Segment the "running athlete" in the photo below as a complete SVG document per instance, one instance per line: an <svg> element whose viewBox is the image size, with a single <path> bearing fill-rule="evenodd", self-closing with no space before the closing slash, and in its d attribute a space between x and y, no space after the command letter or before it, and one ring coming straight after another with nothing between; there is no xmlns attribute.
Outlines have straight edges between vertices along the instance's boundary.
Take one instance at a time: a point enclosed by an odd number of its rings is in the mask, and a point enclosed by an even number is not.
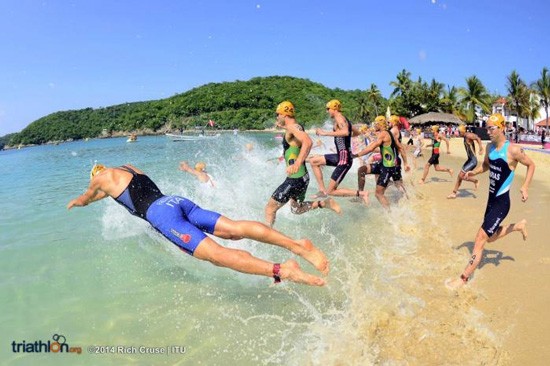
<svg viewBox="0 0 550 366"><path fill-rule="evenodd" d="M335 154L315 155L309 161L318 184L319 192L313 197L318 198L327 197L327 195L338 196L352 196L361 197L366 205L368 203L368 191L357 191L344 188L339 188L339 185L351 168L353 161L350 149L350 143L353 129L356 134L358 131L354 130L350 122L341 112L342 105L339 100L333 99L326 104L326 109L333 121L333 131L327 131L320 129L316 129L316 134L320 136L334 136L334 141L337 151ZM323 177L321 168L326 165L336 167L332 174L328 189L326 189L323 181Z"/></svg>
<svg viewBox="0 0 550 366"><path fill-rule="evenodd" d="M463 180L466 180L465 177L466 172L473 170L477 167L477 161L474 141L478 143L479 149L479 155L483 155L483 145L481 144L481 140L477 134L469 132L466 132L466 126L463 124L458 127L459 135L464 138L463 142L467 155L467 160L464 164L459 174L453 191L447 198L452 199L456 198L458 190ZM478 180L470 176L467 180L474 183L475 190L477 190L479 182Z"/></svg>
<svg viewBox="0 0 550 366"><path fill-rule="evenodd" d="M84 206L107 197L111 197L127 209L130 213L147 221L160 233L183 251L199 259L208 261L217 266L226 267L244 273L273 277L277 283L282 279L314 286L322 286L326 283L322 278L303 272L296 261L291 259L282 264L269 262L253 256L246 251L224 247L218 244L205 233L211 234L221 238L237 240L247 238L283 247L302 257L314 265L316 269L326 275L329 271L328 262L323 252L316 248L308 239L294 240L258 222L252 221L234 221L213 211L204 210L188 199L178 196L165 196L152 180L139 169L129 164L119 167L110 168L97 164L91 170L89 187L85 193L69 202L66 208L70 209L75 206Z"/></svg>
<svg viewBox="0 0 550 366"><path fill-rule="evenodd" d="M390 125L391 126L390 131L394 138L395 142L397 145L402 145L402 133L401 135L400 126L401 122L399 117L395 115L391 115L389 119ZM403 194L408 198L405 187L404 188L401 170L401 159L398 154L397 159L397 163L396 168L394 172L394 176L392 178L396 186L402 194ZM400 151L402 151L405 156L406 154L406 149L402 146L401 146Z"/></svg>
<svg viewBox="0 0 550 366"><path fill-rule="evenodd" d="M418 184L424 184L429 171L431 165L434 165L435 171L444 171L448 172L452 177L453 173L453 169L442 167L439 164L440 150L441 140L445 141L447 146L447 154L450 154L449 146L449 142L447 138L439 132L439 127L436 125L432 126L432 131L434 136L432 140L432 144L426 147L432 147L432 155L428 161L425 165L423 175Z"/></svg>
<svg viewBox="0 0 550 366"><path fill-rule="evenodd" d="M312 147L312 140L304 131L304 127L297 123L295 117L295 110L293 104L287 100L278 105L276 110L277 120L277 126L286 130L282 140L283 148L283 153L287 168L286 170L287 176L286 180L280 185L272 195L265 208L265 218L268 225L273 226L276 218L276 212L289 201L291 201L291 212L295 214L302 214L312 209L321 208L328 208L338 213L341 212L340 206L332 199L320 200L313 202L304 202L306 193L309 183L309 175L305 165L305 160L309 153Z"/></svg>
<svg viewBox="0 0 550 366"><path fill-rule="evenodd" d="M372 166L371 173L379 175L377 180L376 193L376 197L383 207L389 209L389 203L385 195L385 191L389 183L390 178L395 181L396 177L397 161L398 156L401 155L405 164L405 171L409 171L410 169L407 163L407 157L402 145L396 143L394 136L387 129L387 124L384 116L378 116L375 120L375 130L379 133L377 139L355 156L359 157L371 152L375 149L379 147L381 152L382 160L380 163Z"/></svg>
<svg viewBox="0 0 550 366"><path fill-rule="evenodd" d="M480 262L482 257L484 247L487 242L493 242L515 231L520 231L525 241L527 237L526 220L522 220L517 223L505 226L501 225L510 210L510 197L509 192L518 162L526 166L527 170L525 180L520 190L523 203L528 200L528 188L535 170L535 164L524 152L523 148L508 141L504 135L505 127L505 120L503 116L497 113L490 116L487 122L487 129L491 142L487 147L483 164L472 171L466 172L465 177L473 176L489 170L489 195L483 223L476 236L472 256L461 277L453 280L449 278L446 282L446 286L451 289L456 289L466 284Z"/></svg>

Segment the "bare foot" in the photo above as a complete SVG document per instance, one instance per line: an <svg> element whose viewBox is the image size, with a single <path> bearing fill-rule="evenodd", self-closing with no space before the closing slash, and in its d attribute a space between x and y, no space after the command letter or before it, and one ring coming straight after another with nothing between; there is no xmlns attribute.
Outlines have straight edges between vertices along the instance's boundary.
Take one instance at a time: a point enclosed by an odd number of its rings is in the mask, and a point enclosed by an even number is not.
<svg viewBox="0 0 550 366"><path fill-rule="evenodd" d="M451 193L451 194L447 196L447 199L455 199L457 197L457 193L455 192Z"/></svg>
<svg viewBox="0 0 550 366"><path fill-rule="evenodd" d="M453 291L457 290L463 286L464 286L464 281L460 278L455 279L449 278L445 281L445 287L450 290Z"/></svg>
<svg viewBox="0 0 550 366"><path fill-rule="evenodd" d="M527 240L528 232L527 233L526 223L527 223L526 219L524 219L514 225L514 230L517 231L517 230L521 231L523 238L524 241Z"/></svg>
<svg viewBox="0 0 550 366"><path fill-rule="evenodd" d="M300 283L312 286L321 286L325 285L325 280L321 278L307 273L302 271L298 263L294 260L290 259L281 265L280 272L280 276L282 280L288 280L293 282Z"/></svg>
<svg viewBox="0 0 550 366"><path fill-rule="evenodd" d="M370 205L369 204L369 192L367 191L363 191L361 195L361 197L363 200L366 206Z"/></svg>
<svg viewBox="0 0 550 366"><path fill-rule="evenodd" d="M324 191L321 190L316 193L317 194L311 195L312 200L313 199L325 198L328 197L327 193Z"/></svg>
<svg viewBox="0 0 550 366"><path fill-rule="evenodd" d="M334 199L330 198L324 201L325 205L325 207L327 207L332 210L338 214L341 214L342 211L340 206L339 205ZM328 207L327 205L328 203Z"/></svg>
<svg viewBox="0 0 550 366"><path fill-rule="evenodd" d="M479 180L476 180L474 183L474 190L478 191L477 190L479 185Z"/></svg>
<svg viewBox="0 0 550 366"><path fill-rule="evenodd" d="M329 263L325 255L321 250L314 246L312 242L308 239L301 239L297 241L300 246L301 250L293 251L295 254L299 255L305 259L309 262L320 272L324 275L328 275L329 271Z"/></svg>
<svg viewBox="0 0 550 366"><path fill-rule="evenodd" d="M453 176L453 169L448 168L450 169L448 171L451 177Z"/></svg>
<svg viewBox="0 0 550 366"><path fill-rule="evenodd" d="M420 179L418 182L418 184L420 184L421 185L425 183L425 180L424 179Z"/></svg>

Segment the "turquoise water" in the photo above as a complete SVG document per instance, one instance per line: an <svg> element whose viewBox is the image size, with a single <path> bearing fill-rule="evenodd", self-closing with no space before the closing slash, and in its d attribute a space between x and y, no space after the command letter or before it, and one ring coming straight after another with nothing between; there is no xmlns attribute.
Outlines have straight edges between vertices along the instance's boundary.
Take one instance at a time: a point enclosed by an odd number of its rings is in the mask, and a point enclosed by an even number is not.
<svg viewBox="0 0 550 366"><path fill-rule="evenodd" d="M0 152L0 236L1 346L0 363L18 365L38 364L43 365L74 364L97 365L143 364L268 365L336 364L340 362L365 365L379 362L380 341L370 329L392 312L413 317L426 300L407 293L395 273L421 273L432 269L420 263L417 268L406 267L398 258L416 252L418 241L416 235L400 233L376 203L370 209L339 198L345 214L338 216L327 210L318 210L294 217L287 206L279 212L276 228L294 238L307 237L325 252L331 261L329 284L322 289L289 283L273 286L270 279L242 274L197 260L183 253L149 227L147 223L130 215L111 198L67 212L66 203L86 190L92 163L97 161L112 167L131 162L146 172L166 194L179 194L190 198L203 207L217 211L233 219L263 220L263 208L271 194L284 179L284 165L265 161L281 154L280 143L270 134L229 134L204 142L173 142L164 136L140 137L137 143L127 144L123 138L83 141ZM70 347L81 347L82 354L12 353L12 342L52 341L53 334L63 335ZM229 241L218 239L220 244L249 251L259 257L274 261L284 261L294 256L283 249L247 240ZM192 177L178 170L180 160L191 162L204 161L217 186L206 190ZM139 353L140 346L165 350L173 345L185 348L184 354L153 355ZM399 221L414 224L416 218L412 209L397 207L391 213ZM123 354L116 348L99 349L107 354L89 354L90 346L134 347L134 354ZM344 185L355 187L356 175L351 172ZM315 272L308 263L298 259L304 270ZM244 148L249 142L255 145L250 153ZM317 188L312 176L310 194Z"/></svg>

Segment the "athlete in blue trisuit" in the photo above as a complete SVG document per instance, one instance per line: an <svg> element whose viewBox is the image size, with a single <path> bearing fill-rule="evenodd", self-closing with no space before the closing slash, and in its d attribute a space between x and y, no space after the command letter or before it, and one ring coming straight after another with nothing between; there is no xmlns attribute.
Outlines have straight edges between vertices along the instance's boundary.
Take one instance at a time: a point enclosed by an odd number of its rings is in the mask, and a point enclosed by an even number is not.
<svg viewBox="0 0 550 366"><path fill-rule="evenodd" d="M456 279L447 279L446 286L451 289L455 289L464 285L469 279L480 262L485 244L499 239L514 231L520 231L525 241L527 237L526 220L522 220L517 223L505 226L501 225L510 210L510 199L509 192L518 162L527 167L526 178L520 190L523 202L528 200L528 187L532 179L535 169L535 164L524 152L523 148L507 141L504 133L505 129L505 120L503 116L497 113L490 116L487 122L487 129L491 142L487 147L483 164L472 171L465 173L465 179L490 170L490 180L488 201L484 217L484 221L476 236L471 259L460 277Z"/></svg>
<svg viewBox="0 0 550 366"><path fill-rule="evenodd" d="M204 210L185 197L164 195L150 178L137 168L129 164L119 167L108 168L102 165L96 164L90 174L91 181L85 193L69 202L67 208L70 209L75 206L84 206L107 197L111 197L127 209L130 213L147 221L159 232L183 251L199 259L209 261L217 266L227 267L240 272L271 277L278 283L281 279L314 286L324 286L325 279L303 272L295 260L289 260L282 264L269 262L255 257L246 251L223 247L204 233L211 234L220 238L236 240L247 238L283 247L311 262L316 269L326 275L329 271L327 257L307 239L295 240L256 221L234 221L213 211Z"/></svg>

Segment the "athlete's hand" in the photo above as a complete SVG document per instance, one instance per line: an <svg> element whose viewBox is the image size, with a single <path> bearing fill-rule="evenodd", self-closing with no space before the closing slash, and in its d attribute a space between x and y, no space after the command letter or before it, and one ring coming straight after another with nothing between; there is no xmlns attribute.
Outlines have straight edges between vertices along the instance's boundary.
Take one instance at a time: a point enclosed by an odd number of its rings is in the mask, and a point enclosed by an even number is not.
<svg viewBox="0 0 550 366"><path fill-rule="evenodd" d="M526 187L522 187L520 190L522 197L522 202L526 202L528 198L528 188Z"/></svg>
<svg viewBox="0 0 550 366"><path fill-rule="evenodd" d="M316 135L319 136L323 136L323 132L325 132L321 129L320 128L316 129Z"/></svg>
<svg viewBox="0 0 550 366"><path fill-rule="evenodd" d="M287 170L287 175L291 175L297 173L297 172L299 169L299 168L298 164L295 163L287 167L286 172Z"/></svg>
<svg viewBox="0 0 550 366"><path fill-rule="evenodd" d="M72 200L71 200L67 206L68 211L69 210L76 205L75 202L76 204L76 200L74 199Z"/></svg>

